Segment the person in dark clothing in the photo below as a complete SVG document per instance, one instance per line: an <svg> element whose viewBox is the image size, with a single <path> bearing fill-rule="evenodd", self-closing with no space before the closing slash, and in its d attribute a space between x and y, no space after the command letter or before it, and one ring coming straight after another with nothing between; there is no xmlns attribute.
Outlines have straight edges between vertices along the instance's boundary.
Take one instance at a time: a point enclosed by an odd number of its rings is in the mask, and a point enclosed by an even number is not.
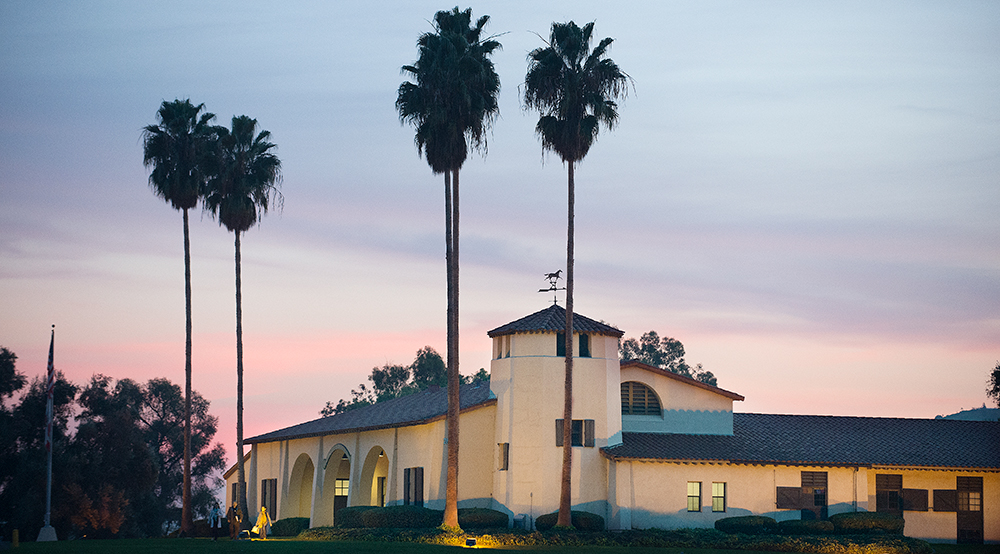
<svg viewBox="0 0 1000 554"><path fill-rule="evenodd" d="M236 540L241 529L241 524L243 517L242 512L235 501L234 501L228 510L226 516L228 521L231 539Z"/></svg>

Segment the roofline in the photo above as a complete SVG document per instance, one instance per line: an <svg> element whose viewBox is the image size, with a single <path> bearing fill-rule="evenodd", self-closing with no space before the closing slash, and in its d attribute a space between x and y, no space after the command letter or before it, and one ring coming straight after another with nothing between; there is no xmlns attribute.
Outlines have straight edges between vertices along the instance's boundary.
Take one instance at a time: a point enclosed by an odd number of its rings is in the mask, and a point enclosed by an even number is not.
<svg viewBox="0 0 1000 554"><path fill-rule="evenodd" d="M258 444L323 436L328 436L385 429L398 428L421 425L430 423L441 420L446 419L447 413L428 418L397 423L348 428L329 431L305 433L285 436L278 438L262 439L263 434L244 440L244 444ZM469 406L460 410L460 414L498 403L496 398L490 398L482 402Z"/></svg>
<svg viewBox="0 0 1000 554"><path fill-rule="evenodd" d="M238 468L238 462L233 464L223 475L224 480L228 479ZM252 454L248 451L244 456L244 464L248 463Z"/></svg>
<svg viewBox="0 0 1000 554"><path fill-rule="evenodd" d="M601 447L601 452L604 457L614 461L629 461L684 464L706 464L763 465L800 467L806 466L819 467L838 467L876 469L909 470L954 471L996 473L1000 471L1000 467L931 466L924 466L908 464L880 464L837 462L805 461L753 460L727 459L702 459L698 458L682 459L655 458L636 456L617 456L607 451L607 447Z"/></svg>
<svg viewBox="0 0 1000 554"><path fill-rule="evenodd" d="M535 330L512 330L500 332L495 332L491 331L487 333L489 338L495 338L500 336L504 336L518 334L554 334L563 333L563 330L553 330L537 329ZM608 331L596 331L578 330L574 329L574 334L599 335L620 338L625 334L621 330L616 333Z"/></svg>
<svg viewBox="0 0 1000 554"><path fill-rule="evenodd" d="M659 374L668 378L712 392L729 398L738 401L742 401L746 398L737 393L733 392L674 373L664 369L635 360L624 360L620 362L620 368L633 367Z"/></svg>

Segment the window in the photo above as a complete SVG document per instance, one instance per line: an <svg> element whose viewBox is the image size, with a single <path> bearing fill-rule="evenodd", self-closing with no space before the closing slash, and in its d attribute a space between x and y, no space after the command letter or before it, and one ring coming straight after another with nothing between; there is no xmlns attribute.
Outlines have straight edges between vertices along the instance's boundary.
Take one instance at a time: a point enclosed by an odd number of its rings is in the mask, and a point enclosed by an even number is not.
<svg viewBox="0 0 1000 554"><path fill-rule="evenodd" d="M504 471L509 469L509 443L498 443L498 470Z"/></svg>
<svg viewBox="0 0 1000 554"><path fill-rule="evenodd" d="M901 515L902 511L902 504L901 499L903 478L901 474L876 474L876 512L883 512L892 513Z"/></svg>
<svg viewBox="0 0 1000 554"><path fill-rule="evenodd" d="M565 338L565 333L559 332L556 336L556 357L566 357Z"/></svg>
<svg viewBox="0 0 1000 554"><path fill-rule="evenodd" d="M595 436L595 423L591 418L586 420L572 420L571 437L571 445L575 446L594 447L596 443ZM555 427L556 431L556 446L559 447L563 446L563 419L557 419Z"/></svg>
<svg viewBox="0 0 1000 554"><path fill-rule="evenodd" d="M277 519L277 478L273 479L265 479L261 480L261 506L266 507L268 513L272 518Z"/></svg>
<svg viewBox="0 0 1000 554"><path fill-rule="evenodd" d="M579 356L587 358L591 357L589 335L585 334L579 334Z"/></svg>
<svg viewBox="0 0 1000 554"><path fill-rule="evenodd" d="M722 482L713 482L712 487L712 512L726 512L726 483Z"/></svg>
<svg viewBox="0 0 1000 554"><path fill-rule="evenodd" d="M335 496L348 496L349 490L349 479L345 479L337 478L335 481Z"/></svg>
<svg viewBox="0 0 1000 554"><path fill-rule="evenodd" d="M776 494L776 508L781 509L800 509L802 519L826 519L827 507L827 472L819 472L801 471L801 487L777 487Z"/></svg>
<svg viewBox="0 0 1000 554"><path fill-rule="evenodd" d="M687 482L687 512L701 512L701 482Z"/></svg>
<svg viewBox="0 0 1000 554"><path fill-rule="evenodd" d="M404 468L404 504L407 505L423 506L423 467Z"/></svg>
<svg viewBox="0 0 1000 554"><path fill-rule="evenodd" d="M508 358L510 357L512 348L512 335L508 335L503 338L503 357Z"/></svg>
<svg viewBox="0 0 1000 554"><path fill-rule="evenodd" d="M378 507L384 507L385 505L386 477L382 476L377 478L377 491Z"/></svg>
<svg viewBox="0 0 1000 554"><path fill-rule="evenodd" d="M656 394L650 387L638 382L626 382L621 384L622 415L651 415L662 416L661 406L658 398Z"/></svg>

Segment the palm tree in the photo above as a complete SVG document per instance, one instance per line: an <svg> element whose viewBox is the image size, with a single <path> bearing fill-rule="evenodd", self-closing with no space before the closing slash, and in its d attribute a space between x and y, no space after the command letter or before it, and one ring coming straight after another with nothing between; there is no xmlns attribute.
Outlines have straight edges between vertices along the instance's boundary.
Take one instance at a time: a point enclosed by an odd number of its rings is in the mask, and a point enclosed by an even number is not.
<svg viewBox="0 0 1000 554"><path fill-rule="evenodd" d="M547 46L535 49L528 55L529 65L525 80L524 99L526 107L538 110L540 115L535 132L541 137L543 149L554 151L568 165L568 215L567 238L564 411L562 481L557 525L570 527L572 446L571 439L572 413L573 330L575 164L585 157L596 138L601 125L612 130L618 119L616 99L625 97L630 79L611 59L605 57L613 39L605 38L592 51L590 45L594 23L588 23L582 29L571 21L567 23L553 23Z"/></svg>
<svg viewBox="0 0 1000 554"><path fill-rule="evenodd" d="M177 100L171 102L163 101L157 113L158 124L143 127L144 167L153 167L149 177L149 184L155 194L183 213L186 317L184 443L181 532L188 536L193 530L191 503L191 432L192 364L192 322L189 225L188 210L197 205L202 187L206 180L205 157L209 149L212 127L208 124L216 117L210 113L200 113L205 104L194 105L188 100Z"/></svg>
<svg viewBox="0 0 1000 554"><path fill-rule="evenodd" d="M244 115L232 117L231 130L217 126L216 164L211 178L205 188L205 207L224 226L235 234L236 332L237 364L237 453L239 503L243 514L252 514L247 505L243 442L243 362L240 235L259 222L272 204L280 207L283 201L280 191L280 161L272 151L277 146L270 142L270 132L265 130L257 132L257 121ZM248 515L244 520L244 526L252 520Z"/></svg>
<svg viewBox="0 0 1000 554"><path fill-rule="evenodd" d="M482 32L490 17L482 16L472 26L472 9L461 11L456 6L453 10L436 12L433 31L422 34L417 41L419 56L413 65L403 66L402 71L417 82L404 81L399 87L396 106L402 122L412 124L416 129L415 141L419 153L424 155L434 174L444 173L445 200L447 291L448 455L445 507L443 525L458 528L457 501L459 430L458 421L459 405L459 171L467 156L469 146L486 150L485 132L492 124L499 112L497 100L501 83L489 56L502 45L492 38L483 38Z"/></svg>

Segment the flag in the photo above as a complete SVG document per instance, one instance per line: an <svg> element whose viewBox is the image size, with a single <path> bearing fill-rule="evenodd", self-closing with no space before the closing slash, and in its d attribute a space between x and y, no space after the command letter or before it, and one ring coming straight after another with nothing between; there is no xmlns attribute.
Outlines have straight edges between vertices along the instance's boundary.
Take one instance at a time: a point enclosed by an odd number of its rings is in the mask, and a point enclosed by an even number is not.
<svg viewBox="0 0 1000 554"><path fill-rule="evenodd" d="M46 411L46 420L45 447L47 452L51 452L52 448L53 420L53 401L55 381L54 364L54 325L53 327L50 342L50 346L48 355L47 376L47 383L46 392L47 396Z"/></svg>

